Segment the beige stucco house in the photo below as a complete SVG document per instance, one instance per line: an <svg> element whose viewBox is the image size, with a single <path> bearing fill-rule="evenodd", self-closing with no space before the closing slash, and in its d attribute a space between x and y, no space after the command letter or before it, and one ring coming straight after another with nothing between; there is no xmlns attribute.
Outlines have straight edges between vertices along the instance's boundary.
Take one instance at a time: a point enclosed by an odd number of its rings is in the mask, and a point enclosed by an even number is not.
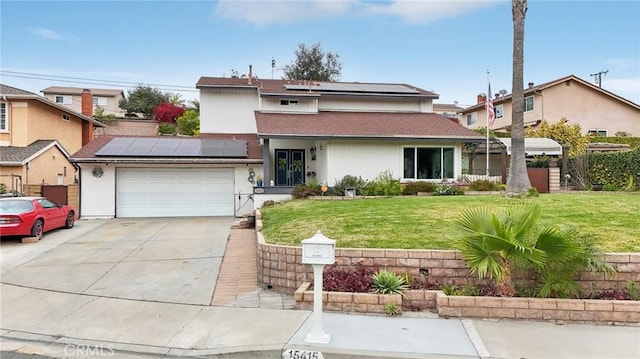
<svg viewBox="0 0 640 359"><path fill-rule="evenodd" d="M0 84L0 181L7 191L23 192L27 185L56 184L65 185L76 182L74 165L69 162L69 155L90 142L93 138L94 127L104 127L104 125L90 117L91 93L85 94L87 116L69 109L37 94Z"/></svg>
<svg viewBox="0 0 640 359"><path fill-rule="evenodd" d="M98 105L103 108L105 114L112 114L118 117L124 117L126 111L119 107L120 100L124 98L124 94L123 90L90 88L92 95L93 112ZM84 88L70 87L64 87L52 86L42 90L43 96L57 103L65 106L77 112L81 112L81 96Z"/></svg>
<svg viewBox="0 0 640 359"><path fill-rule="evenodd" d="M536 86L530 82L524 92L524 116L525 126L537 126L543 119L553 124L565 117L571 124L579 124L585 135L589 133L600 136L613 136L622 132L635 136L640 136L640 105L577 77L571 75L562 78L541 84ZM472 129L486 127L485 97L482 93L478 98L477 104L461 111L462 119L462 124ZM511 125L511 94L503 97L494 97L495 119L494 130L505 129Z"/></svg>

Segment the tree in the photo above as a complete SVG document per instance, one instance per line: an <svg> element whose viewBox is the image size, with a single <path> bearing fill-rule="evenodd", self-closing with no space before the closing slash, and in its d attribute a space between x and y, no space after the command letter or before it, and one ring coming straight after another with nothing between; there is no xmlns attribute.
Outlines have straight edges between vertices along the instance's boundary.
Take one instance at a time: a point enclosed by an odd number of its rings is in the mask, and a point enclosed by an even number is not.
<svg viewBox="0 0 640 359"><path fill-rule="evenodd" d="M324 54L320 43L315 43L311 48L307 48L304 44L299 44L295 54L296 58L294 62L289 65L284 66L284 79L295 80L333 81L340 80L342 64L339 59L339 55L329 52Z"/></svg>
<svg viewBox="0 0 640 359"><path fill-rule="evenodd" d="M524 56L524 30L525 16L527 9L527 0L512 0L513 32L513 63L512 86L512 113L511 136L511 156L509 172L506 191L507 195L514 195L526 193L531 186L527 171L524 141L524 115L523 111L524 99L524 83L523 78Z"/></svg>
<svg viewBox="0 0 640 359"><path fill-rule="evenodd" d="M190 109L186 111L185 110L184 114L177 119L177 126L180 133L186 135L192 136L196 136L199 134L200 122L199 115L197 111L192 109Z"/></svg>
<svg viewBox="0 0 640 359"><path fill-rule="evenodd" d="M199 100L195 99L191 100L189 100L188 103L187 108L193 110L195 110L198 114L199 116L200 110L200 104Z"/></svg>
<svg viewBox="0 0 640 359"><path fill-rule="evenodd" d="M557 292L574 292L575 275L582 269L603 271L611 271L610 267L598 260L596 248L586 241L581 240L575 231L566 231L553 227L547 227L540 230L536 230L536 223L542 213L539 205L521 204L512 207L501 213L493 213L486 207L469 209L463 212L453 225L462 233L462 240L459 245L463 258L470 270L481 278L487 277L496 280L496 288L500 296L511 297L516 293L512 277L512 269L533 269L540 274L538 290L541 296L549 296Z"/></svg>
<svg viewBox="0 0 640 359"><path fill-rule="evenodd" d="M582 135L580 124L575 124L569 125L567 118L562 118L560 121L554 124L550 124L544 119L537 128L529 128L525 131L526 137L539 137L550 138L569 148L568 155L573 156L581 154L585 152L590 142L590 136L586 136Z"/></svg>
<svg viewBox="0 0 640 359"><path fill-rule="evenodd" d="M141 113L148 118L153 118L154 112L153 112L160 102L164 102L168 101L168 96L156 88L152 88L151 86L140 84L133 90L129 90L127 96L120 100L119 107L127 111L128 114L135 113Z"/></svg>
<svg viewBox="0 0 640 359"><path fill-rule="evenodd" d="M175 106L184 106L184 100L180 97L182 97L182 95L178 93L167 93L168 101L171 104Z"/></svg>
<svg viewBox="0 0 640 359"><path fill-rule="evenodd" d="M174 105L170 103L164 102L160 102L154 110L155 116L157 122L161 122L175 124L178 117L182 116L184 112L184 107Z"/></svg>
<svg viewBox="0 0 640 359"><path fill-rule="evenodd" d="M103 123L108 123L116 120L116 115L114 114L107 114L105 113L105 109L101 106L100 105L96 105L94 112L94 118L99 121Z"/></svg>

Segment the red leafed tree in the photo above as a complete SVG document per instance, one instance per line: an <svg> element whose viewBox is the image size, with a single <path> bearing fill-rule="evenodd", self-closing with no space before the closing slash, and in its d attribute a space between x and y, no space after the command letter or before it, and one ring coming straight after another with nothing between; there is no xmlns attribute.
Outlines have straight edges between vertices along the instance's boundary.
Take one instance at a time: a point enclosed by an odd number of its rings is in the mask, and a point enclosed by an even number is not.
<svg viewBox="0 0 640 359"><path fill-rule="evenodd" d="M162 102L154 109L156 119L158 122L175 123L177 118L183 115L184 111L184 107L174 105L170 103Z"/></svg>

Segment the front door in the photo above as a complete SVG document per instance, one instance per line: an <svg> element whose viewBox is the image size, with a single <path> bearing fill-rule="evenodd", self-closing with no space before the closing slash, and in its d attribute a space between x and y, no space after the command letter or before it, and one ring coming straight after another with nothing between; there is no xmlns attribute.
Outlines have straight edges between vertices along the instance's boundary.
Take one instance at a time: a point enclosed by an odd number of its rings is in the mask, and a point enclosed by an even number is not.
<svg viewBox="0 0 640 359"><path fill-rule="evenodd" d="M293 186L305 183L305 176L304 172L305 166L305 151L298 149L275 149L275 162L276 167L275 174L275 182L276 186Z"/></svg>

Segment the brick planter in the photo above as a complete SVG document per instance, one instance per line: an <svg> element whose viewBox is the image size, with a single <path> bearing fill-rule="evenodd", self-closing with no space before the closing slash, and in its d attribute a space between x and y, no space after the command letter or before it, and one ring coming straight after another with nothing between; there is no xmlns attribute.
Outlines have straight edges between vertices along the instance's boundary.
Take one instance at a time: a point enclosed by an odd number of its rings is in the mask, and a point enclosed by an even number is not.
<svg viewBox="0 0 640 359"><path fill-rule="evenodd" d="M396 303L400 314L402 311L403 300L401 295L387 295L367 293L333 292L323 291L323 310L332 311L380 314L385 314L385 305L388 303ZM313 292L311 283L305 281L295 292L296 309L313 310Z"/></svg>
<svg viewBox="0 0 640 359"><path fill-rule="evenodd" d="M623 325L640 325L640 301L604 300L522 298L481 297L465 296L447 296L439 290L436 295L436 307L438 315L446 317L468 317L514 319L536 320L543 321L584 322Z"/></svg>

